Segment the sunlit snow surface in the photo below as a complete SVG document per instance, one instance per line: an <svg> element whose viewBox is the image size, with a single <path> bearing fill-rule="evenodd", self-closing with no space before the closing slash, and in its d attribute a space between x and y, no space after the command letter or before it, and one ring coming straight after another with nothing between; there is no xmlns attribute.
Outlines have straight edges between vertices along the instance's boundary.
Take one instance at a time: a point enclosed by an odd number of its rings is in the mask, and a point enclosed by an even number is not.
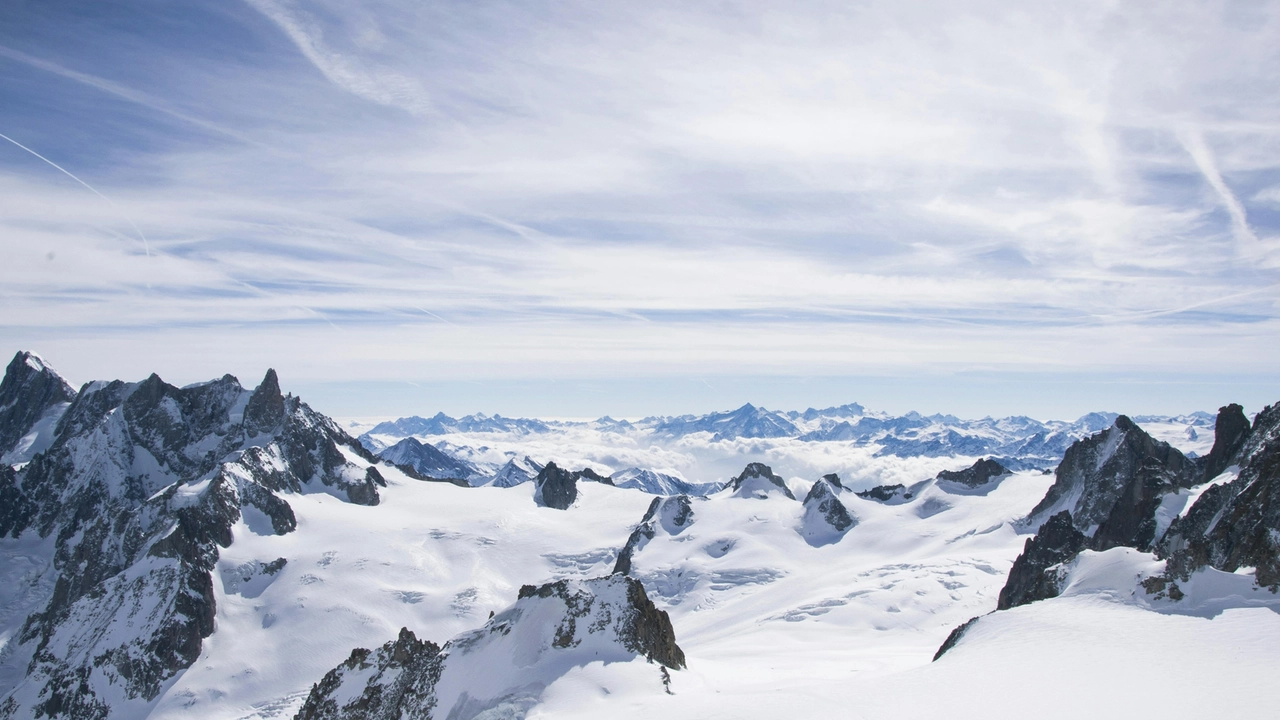
<svg viewBox="0 0 1280 720"><path fill-rule="evenodd" d="M987 616L945 657L931 664L932 654L955 625L993 609L1011 563L1025 542L1009 525L1043 496L1052 477L1018 472L984 495L957 495L928 485L908 504L884 505L843 492L840 498L859 522L839 543L814 548L798 533L803 506L779 492L760 500L726 491L694 502L692 523L678 528L660 522L654 538L635 553L633 573L672 620L689 669L672 673L672 696L664 692L658 667L642 660L573 669L548 687L528 717L854 717L1042 717L1116 716L1157 707L1160 717L1197 717L1276 706L1280 693L1272 679L1280 664L1280 616L1268 608L1222 609L1182 616L1133 598L1139 574L1159 570L1150 556L1123 549L1084 556L1064 597ZM251 517L235 527L235 541L219 562L217 628L195 665L176 679L154 707L152 718L267 718L292 716L314 682L357 647L378 647L406 625L420 637L441 642L475 627L514 602L519 586L557 578L603 576L652 498L638 491L582 482L578 502L566 512L534 505L532 483L510 488L467 488L415 481L384 468L389 485L378 507L351 506L325 494L288 496L299 520L296 533L271 536ZM288 563L272 575L261 567L283 556ZM792 477L788 482L801 498L809 483ZM1168 686L1192 667L1193 678ZM1252 578L1233 576L1243 588ZM1249 691L1223 693L1228 685Z"/></svg>

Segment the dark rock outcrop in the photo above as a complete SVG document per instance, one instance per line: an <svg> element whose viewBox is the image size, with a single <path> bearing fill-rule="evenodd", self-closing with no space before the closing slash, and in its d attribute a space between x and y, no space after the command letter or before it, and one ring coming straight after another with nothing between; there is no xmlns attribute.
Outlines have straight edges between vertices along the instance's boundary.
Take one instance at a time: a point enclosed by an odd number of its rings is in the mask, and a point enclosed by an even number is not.
<svg viewBox="0 0 1280 720"><path fill-rule="evenodd" d="M1258 585L1280 592L1280 404L1266 407L1258 414L1246 439L1227 463L1243 465L1235 481L1207 488L1184 516L1174 521L1157 549L1158 554L1167 559L1166 574L1170 580L1186 581L1195 570L1207 566L1228 572L1247 567L1256 568L1255 577Z"/></svg>
<svg viewBox="0 0 1280 720"><path fill-rule="evenodd" d="M613 570L614 574L630 575L634 553L655 537L656 533L655 517L663 499L654 497L640 523L633 529L624 546L619 552Z"/></svg>
<svg viewBox="0 0 1280 720"><path fill-rule="evenodd" d="M942 481L955 482L971 488L976 488L986 484L992 479L1008 474L1009 470L993 459L983 458L975 462L971 467L958 471L942 471L937 474L936 479Z"/></svg>
<svg viewBox="0 0 1280 720"><path fill-rule="evenodd" d="M900 484L882 485L873 488L855 493L859 497L880 502L890 502L900 498L904 500L908 500L912 498L913 494L907 491L904 485Z"/></svg>
<svg viewBox="0 0 1280 720"><path fill-rule="evenodd" d="M1073 526L1070 513L1064 510L1053 516L1040 528L1038 534L1026 541L1023 552L1015 561L1005 585L999 594L998 609L1002 610L1057 596L1061 593L1061 576L1054 569L1074 559L1086 546L1086 536Z"/></svg>
<svg viewBox="0 0 1280 720"><path fill-rule="evenodd" d="M578 494L577 482L581 481L594 482L612 486L614 484L611 479L600 475L590 468L575 472L560 468L553 462L549 462L534 479L535 485L535 502L540 506L566 510L576 501Z"/></svg>
<svg viewBox="0 0 1280 720"><path fill-rule="evenodd" d="M1215 441L1210 453L1202 458L1201 480L1206 481L1214 479L1237 459L1244 447L1251 433L1251 424L1239 404L1232 403L1220 408L1215 425Z"/></svg>
<svg viewBox="0 0 1280 720"><path fill-rule="evenodd" d="M976 616L953 629L947 638L933 656L932 660L936 661L955 646L972 627L977 623L981 616Z"/></svg>
<svg viewBox="0 0 1280 720"><path fill-rule="evenodd" d="M763 497L775 489L780 489L784 495L790 499L795 500L795 496L781 477L773 473L772 468L760 462L754 462L747 465L740 475L731 480L730 485L735 494L739 494L744 496Z"/></svg>
<svg viewBox="0 0 1280 720"><path fill-rule="evenodd" d="M27 352L17 352L7 367L0 385L0 454L7 452L50 410L61 403L69 403L76 393L64 379L45 364L39 357Z"/></svg>
<svg viewBox="0 0 1280 720"><path fill-rule="evenodd" d="M535 501L539 506L566 510L576 501L578 493L577 484L580 474L559 468L554 462L548 462L535 479Z"/></svg>

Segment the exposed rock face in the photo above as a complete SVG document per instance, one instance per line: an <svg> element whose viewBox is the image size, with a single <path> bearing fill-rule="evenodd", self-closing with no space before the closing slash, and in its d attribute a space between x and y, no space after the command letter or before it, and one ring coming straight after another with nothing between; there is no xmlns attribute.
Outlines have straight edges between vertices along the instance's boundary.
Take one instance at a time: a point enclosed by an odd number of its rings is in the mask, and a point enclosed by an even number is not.
<svg viewBox="0 0 1280 720"><path fill-rule="evenodd" d="M736 496L766 498L770 493L780 491L788 498L795 500L795 496L782 478L774 474L770 466L757 462L748 464L740 475L732 479L730 485Z"/></svg>
<svg viewBox="0 0 1280 720"><path fill-rule="evenodd" d="M439 647L430 641L420 641L406 628L402 628L397 639L372 652L362 648L355 649L346 661L326 674L318 684L314 685L306 701L295 717L299 720L337 720L344 718L367 720L429 720L435 707L435 687L440 675L442 660ZM339 689L353 689L361 693L355 696L340 697Z"/></svg>
<svg viewBox="0 0 1280 720"><path fill-rule="evenodd" d="M360 648L314 686L296 720L364 720L402 718L417 720L488 717L521 719L537 703L545 687L572 668L595 661L614 662L643 657L673 670L686 666L667 614L654 606L637 580L620 575L588 580L564 580L539 586L522 586L516 604L491 618L482 628L455 637L441 649L403 629L398 639L373 652Z"/></svg>
<svg viewBox="0 0 1280 720"><path fill-rule="evenodd" d="M1200 475L1200 468L1166 443L1155 440L1122 414L1109 429L1071 445L1056 472L1056 481L1028 518L1027 524L1032 526L1064 510L1069 513L1074 525L1096 541L1099 550L1120 545L1150 550L1156 539L1154 512L1164 494L1193 485Z"/></svg>
<svg viewBox="0 0 1280 720"><path fill-rule="evenodd" d="M1215 441L1210 453L1203 458L1202 480L1207 481L1216 477L1234 462L1243 449L1251 433L1251 426L1240 405L1233 403L1220 408L1215 425Z"/></svg>
<svg viewBox="0 0 1280 720"><path fill-rule="evenodd" d="M805 510L799 532L810 545L817 546L827 545L839 541L857 522L837 496L835 487L824 479L815 482L803 502Z"/></svg>
<svg viewBox="0 0 1280 720"><path fill-rule="evenodd" d="M479 475L477 469L468 462L450 456L429 443L424 443L411 436L378 453L379 457L398 466L408 466L418 473L429 478L442 479L456 478L465 480Z"/></svg>
<svg viewBox="0 0 1280 720"><path fill-rule="evenodd" d="M26 352L18 352L8 365L3 379L0 383L0 456L6 456L5 462L23 462L45 448L37 446L40 440L50 440L59 417L76 393L65 380L50 368L36 355Z"/></svg>
<svg viewBox="0 0 1280 720"><path fill-rule="evenodd" d="M338 447L356 444L333 423L291 396L282 397L273 372L250 394L232 377L178 389L154 375L139 383L105 382L87 384L62 415L53 443L18 472L0 471L0 529L15 537L25 531L56 539L52 564L56 577L53 589L6 647L3 663L25 677L16 687L0 689L9 695L0 712L5 720L29 717L107 718L121 701L154 699L165 682L197 659L203 639L213 631L215 603L211 573L246 505L259 509L270 519L271 533L290 533L297 523L283 492L329 491L353 502L375 505L380 477L375 470L349 464Z"/></svg>
<svg viewBox="0 0 1280 720"><path fill-rule="evenodd" d="M1184 516L1173 522L1157 550L1160 555L1167 558L1166 574L1172 579L1186 581L1192 572L1207 565L1230 573L1247 566L1256 568L1256 581L1260 585L1280 592L1280 404L1267 407L1257 415L1251 430L1235 455L1226 460L1231 464L1242 464L1241 470L1234 481L1208 488ZM1215 451L1220 443L1215 439Z"/></svg>
<svg viewBox="0 0 1280 720"><path fill-rule="evenodd" d="M566 510L576 501L578 493L577 486L578 474L558 467L554 462L549 462L542 470L535 479L536 486L535 497L535 502L540 506Z"/></svg>
<svg viewBox="0 0 1280 720"><path fill-rule="evenodd" d="M1073 559L1086 545L1086 536L1073 526L1070 513L1064 510L1053 516L1040 528L1036 536L1026 541L1023 552L1015 561L1005 586L999 594L998 609L1003 610L1060 595L1060 575L1055 571L1057 567Z"/></svg>
<svg viewBox="0 0 1280 720"><path fill-rule="evenodd" d="M656 536L656 528L655 517L663 499L654 497L641 521L633 530L624 546L619 553L613 569L614 574L630 575L632 567L633 554Z"/></svg>
<svg viewBox="0 0 1280 720"><path fill-rule="evenodd" d="M861 498L873 500L884 503L888 503L897 500L908 500L912 498L913 494L907 491L904 485L900 484L892 485L880 485L868 490L857 492L856 495Z"/></svg>
<svg viewBox="0 0 1280 720"><path fill-rule="evenodd" d="M846 489L841 480L838 474L832 473L823 476L821 479L829 483L833 486L840 489Z"/></svg>
<svg viewBox="0 0 1280 720"><path fill-rule="evenodd" d="M613 480L600 475L590 468L575 472L560 468L553 462L549 462L539 473L534 480L536 486L534 500L540 506L566 510L576 501L578 494L577 482L587 481L613 485Z"/></svg>
<svg viewBox="0 0 1280 720"><path fill-rule="evenodd" d="M993 459L984 458L978 460L971 467L958 471L940 471L936 477L937 480L955 482L971 488L976 488L986 484L993 478L1008 474L1009 470Z"/></svg>
<svg viewBox="0 0 1280 720"><path fill-rule="evenodd" d="M932 660L936 661L957 644L963 637L979 620L980 616L973 618L958 626L950 633L948 637L935 653Z"/></svg>

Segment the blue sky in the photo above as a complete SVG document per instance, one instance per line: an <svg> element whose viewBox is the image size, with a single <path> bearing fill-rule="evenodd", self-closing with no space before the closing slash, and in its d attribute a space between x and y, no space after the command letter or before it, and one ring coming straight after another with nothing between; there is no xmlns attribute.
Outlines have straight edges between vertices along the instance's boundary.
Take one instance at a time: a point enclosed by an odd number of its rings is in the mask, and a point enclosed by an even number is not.
<svg viewBox="0 0 1280 720"><path fill-rule="evenodd" d="M1177 413L1239 400L1251 411L1280 398L1278 291L1280 264L1280 11L1278 2L864 3L339 2L335 1L155 2L7 2L0 9L0 162L0 350L35 349L76 382L101 377L141 378L153 370L178 383L233 373L251 383L270 365L318 407L353 416L470 411L577 416L696 412L754 402L784 409L858 402L881 409L1071 417L1092 409Z"/></svg>

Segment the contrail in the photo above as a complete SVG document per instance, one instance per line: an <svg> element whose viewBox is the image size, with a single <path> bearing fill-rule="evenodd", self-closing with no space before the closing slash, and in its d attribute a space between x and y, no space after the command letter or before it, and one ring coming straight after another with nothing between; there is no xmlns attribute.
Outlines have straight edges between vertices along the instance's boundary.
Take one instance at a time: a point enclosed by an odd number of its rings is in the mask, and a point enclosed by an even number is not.
<svg viewBox="0 0 1280 720"><path fill-rule="evenodd" d="M5 135L0 133L1 138L31 154L69 177L111 205L133 228L143 243L146 256L151 257L149 243L140 229L116 203L88 184L67 170L28 147Z"/></svg>

